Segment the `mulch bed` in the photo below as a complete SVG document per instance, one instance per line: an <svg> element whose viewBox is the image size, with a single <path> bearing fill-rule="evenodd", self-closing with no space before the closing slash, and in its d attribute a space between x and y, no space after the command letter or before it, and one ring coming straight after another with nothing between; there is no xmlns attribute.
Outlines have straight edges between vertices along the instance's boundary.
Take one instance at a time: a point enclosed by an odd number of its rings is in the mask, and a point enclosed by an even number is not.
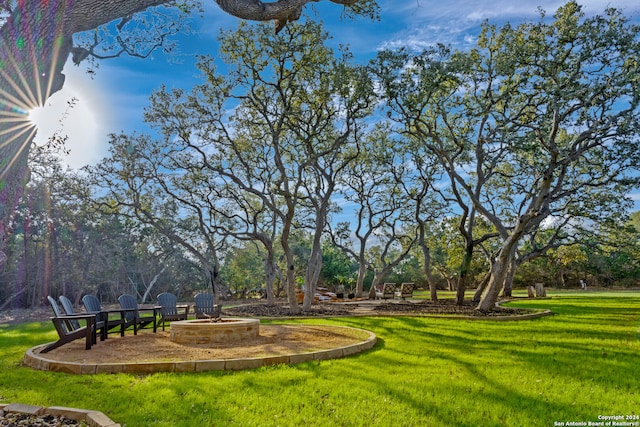
<svg viewBox="0 0 640 427"><path fill-rule="evenodd" d="M287 303L279 302L274 305L268 305L264 302L260 303L243 304L230 308L223 308L222 313L223 316L256 317L305 317L328 316L339 316L350 315L356 307L347 305L327 303L313 305L310 311L302 311L297 314L292 314L288 304Z"/></svg>
<svg viewBox="0 0 640 427"><path fill-rule="evenodd" d="M508 316L527 314L532 312L528 310L502 307L497 307L493 310L487 313L483 313L476 310L477 303L469 301L465 301L463 305L457 305L454 300L446 299L448 300L430 301L423 301L416 303L407 302L391 303L385 303L375 306L375 311L391 315L395 314L436 315L458 315L478 317L485 317Z"/></svg>
<svg viewBox="0 0 640 427"><path fill-rule="evenodd" d="M224 308L222 314L228 316L255 317L305 317L328 316L344 316L353 315L356 310L367 306L373 312L378 315L458 315L480 317L510 316L530 313L530 311L522 309L498 308L485 314L475 310L476 304L469 301L460 306L452 300L448 300L412 302L408 301L398 301L390 302L378 301L374 304L370 302L359 304L355 303L347 304L325 303L313 305L310 311L302 311L296 314L292 314L288 304L280 302L270 306L263 303L259 303L239 305L231 308Z"/></svg>
<svg viewBox="0 0 640 427"><path fill-rule="evenodd" d="M65 417L60 416L46 415L42 416L13 412L0 410L0 427L16 427L20 426L37 427L60 427L81 426L78 422Z"/></svg>

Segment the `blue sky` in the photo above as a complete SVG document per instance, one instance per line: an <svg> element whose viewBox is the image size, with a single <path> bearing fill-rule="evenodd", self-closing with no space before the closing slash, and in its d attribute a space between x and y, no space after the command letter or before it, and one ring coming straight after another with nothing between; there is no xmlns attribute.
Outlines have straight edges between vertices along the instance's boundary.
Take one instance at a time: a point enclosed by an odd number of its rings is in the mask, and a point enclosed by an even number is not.
<svg viewBox="0 0 640 427"><path fill-rule="evenodd" d="M64 90L52 97L43 110L32 114L33 119L39 126L38 140L42 141L58 129L69 136L68 147L72 152L66 160L73 169L98 162L107 152L108 133L124 131L128 133L146 129L141 120L151 92L163 84L170 88L178 87L189 89L196 81L195 54L209 54L215 56L217 49L216 37L221 29L234 29L239 20L223 13L212 0L205 0L205 12L203 17L193 16L193 34L179 38L181 55L170 62L162 53L155 53L152 58L144 59L124 57L102 61L93 79L87 74L85 65L77 66L67 63L65 67L66 82ZM549 0L448 0L444 1L424 0L380 0L381 18L378 23L362 18L354 20L343 18L341 6L323 0L306 8L306 13L323 21L335 44L348 45L358 61L367 62L379 49L406 46L418 49L439 42L461 49L473 45L481 23L485 20L500 26L508 21L514 24L527 20L534 20L539 16L538 7L543 8L550 15L565 2ZM638 0L581 0L586 15L602 13L609 6L619 8L635 22L640 23L640 6ZM66 120L59 122L71 98L78 99Z"/></svg>

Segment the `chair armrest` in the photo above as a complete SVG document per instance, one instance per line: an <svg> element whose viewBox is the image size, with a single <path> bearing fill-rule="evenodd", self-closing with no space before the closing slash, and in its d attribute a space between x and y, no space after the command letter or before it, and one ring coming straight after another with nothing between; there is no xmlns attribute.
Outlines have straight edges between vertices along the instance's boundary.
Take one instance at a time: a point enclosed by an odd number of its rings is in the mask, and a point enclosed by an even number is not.
<svg viewBox="0 0 640 427"><path fill-rule="evenodd" d="M68 315L64 315L52 317L49 319L53 320L55 319L68 320L78 320L89 319L94 318L95 320L96 314L94 313L92 314L84 314Z"/></svg>

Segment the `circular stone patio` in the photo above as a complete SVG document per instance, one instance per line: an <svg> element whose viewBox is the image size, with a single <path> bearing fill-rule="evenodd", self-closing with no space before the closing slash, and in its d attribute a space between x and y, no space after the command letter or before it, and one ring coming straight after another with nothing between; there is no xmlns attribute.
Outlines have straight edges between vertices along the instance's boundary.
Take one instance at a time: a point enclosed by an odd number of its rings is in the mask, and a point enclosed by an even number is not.
<svg viewBox="0 0 640 427"><path fill-rule="evenodd" d="M198 372L214 370L237 370L258 368L264 366L282 364L292 364L316 360L334 359L352 355L372 348L377 340L375 334L366 330L342 326L312 325L261 325L258 337L225 343L183 345L171 341L169 329L155 333L148 330L139 331L136 337L130 332L124 338L113 334L105 341L99 342L89 350L84 350L84 340L77 340L44 354L39 353L47 344L34 347L25 352L24 364L35 369L78 374L111 373Z"/></svg>

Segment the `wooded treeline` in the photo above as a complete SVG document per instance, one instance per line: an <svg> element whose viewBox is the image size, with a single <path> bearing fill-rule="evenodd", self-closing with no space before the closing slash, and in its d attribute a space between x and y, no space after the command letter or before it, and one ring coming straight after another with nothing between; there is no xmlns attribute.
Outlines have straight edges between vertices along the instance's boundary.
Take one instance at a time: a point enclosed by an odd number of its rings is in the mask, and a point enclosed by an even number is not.
<svg viewBox="0 0 640 427"><path fill-rule="evenodd" d="M294 299L297 285L305 290L304 310L310 306L316 286L344 286L360 295L382 281L413 281L431 290L432 299L441 288L457 289L459 302L470 287L481 311L490 310L499 292L509 294L514 286L543 282L549 286L573 287L585 279L589 286L637 285L638 273L638 217L628 218L631 191L638 188L638 103L640 97L638 28L613 8L603 16L585 18L579 5L570 1L550 19L543 14L537 22L499 28L486 24L474 50L459 52L440 46L420 52L384 51L367 64L356 64L348 50L333 51L320 24L310 21L291 23L276 35L270 26L241 24L236 31L222 33L219 56L198 61L203 82L191 89L157 89L145 116L155 134L111 135L109 158L78 173L65 170L55 158L56 144L32 151L31 178L13 222L0 279L0 305L25 306L40 304L45 295L64 293L77 301L84 293L96 293L107 302L124 292L138 294L144 301L167 289L184 299L213 285L219 297L264 288L268 304L286 295L293 310L300 309Z"/></svg>
<svg viewBox="0 0 640 427"><path fill-rule="evenodd" d="M209 277L199 264L148 225L115 214L96 211L93 205L70 195L89 193L86 182L63 168L61 160L39 148L32 155L32 177L19 208L11 238L7 246L9 259L0 273L0 305L2 309L38 306L46 295L65 294L77 302L86 293L98 295L104 302L114 302L121 293L137 294L141 297L148 291L147 302L163 291L169 291L188 301L195 292L210 289ZM640 274L640 213L634 213L630 222L615 224L606 232L574 245L561 247L519 267L514 280L515 286L525 286L540 282L560 288L579 288L579 280L586 280L589 287L637 287ZM225 247L221 270L221 282L235 297L257 296L264 291L264 253L256 244L237 241ZM463 254L463 242L455 226L457 218L452 217L442 221L429 239L432 256L432 273L439 289L455 289ZM341 285L348 290L356 285L358 264L327 238L323 243L323 265L319 285L331 288ZM421 253L414 248L403 261L386 276L385 281L400 282L411 281L428 288ZM300 229L293 238L296 276L301 280L310 252L310 234ZM483 253L474 255L471 274L473 287L485 276L488 265ZM284 294L284 282L279 274L275 282L276 292L281 298ZM374 274L369 269L364 282L368 290ZM371 257L382 249L379 245L371 249Z"/></svg>

